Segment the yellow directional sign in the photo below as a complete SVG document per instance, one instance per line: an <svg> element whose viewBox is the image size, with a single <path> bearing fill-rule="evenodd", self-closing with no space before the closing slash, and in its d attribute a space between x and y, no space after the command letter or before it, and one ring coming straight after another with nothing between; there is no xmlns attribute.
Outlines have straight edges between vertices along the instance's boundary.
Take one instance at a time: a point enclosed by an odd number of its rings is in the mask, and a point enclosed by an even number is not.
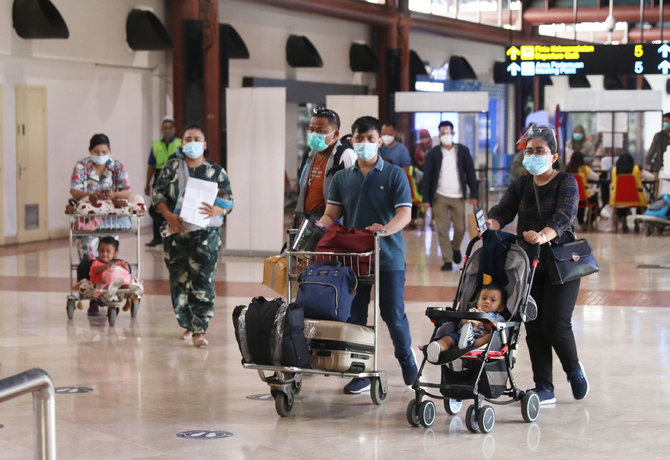
<svg viewBox="0 0 670 460"><path fill-rule="evenodd" d="M506 55L509 56L512 61L515 61L520 54L521 54L520 50L515 46L512 46L506 51Z"/></svg>

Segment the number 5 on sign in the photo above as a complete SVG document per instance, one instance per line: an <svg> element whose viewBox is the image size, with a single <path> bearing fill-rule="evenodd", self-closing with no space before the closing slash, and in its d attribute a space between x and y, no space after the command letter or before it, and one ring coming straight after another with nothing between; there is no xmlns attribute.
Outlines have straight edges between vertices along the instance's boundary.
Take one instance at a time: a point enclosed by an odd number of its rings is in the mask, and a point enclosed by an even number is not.
<svg viewBox="0 0 670 460"><path fill-rule="evenodd" d="M644 52L643 47L642 45L635 45L634 50L634 56L640 58L638 57L642 57ZM638 73L641 73L639 72L635 71Z"/></svg>
<svg viewBox="0 0 670 460"><path fill-rule="evenodd" d="M635 61L634 67L634 71L636 74L640 74L644 72L643 63L642 61Z"/></svg>

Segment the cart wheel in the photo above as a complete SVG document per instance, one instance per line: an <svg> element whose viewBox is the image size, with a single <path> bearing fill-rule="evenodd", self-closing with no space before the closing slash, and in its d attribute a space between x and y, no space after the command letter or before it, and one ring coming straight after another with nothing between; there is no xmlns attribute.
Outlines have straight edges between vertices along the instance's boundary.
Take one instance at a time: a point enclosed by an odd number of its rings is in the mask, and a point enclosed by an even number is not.
<svg viewBox="0 0 670 460"><path fill-rule="evenodd" d="M479 430L479 426L476 415L476 409L474 404L471 404L468 408L466 412L466 418L465 422L467 428L470 432L475 433Z"/></svg>
<svg viewBox="0 0 670 460"><path fill-rule="evenodd" d="M380 378L371 378L371 388L370 390L372 402L376 405L382 405L387 397L387 393L382 391L382 386Z"/></svg>
<svg viewBox="0 0 670 460"><path fill-rule="evenodd" d="M299 394L301 390L302 386L302 377L296 374L295 378L292 383L293 394L294 396Z"/></svg>
<svg viewBox="0 0 670 460"><path fill-rule="evenodd" d="M416 412L417 405L417 401L413 398L408 404L406 412L407 420L410 425L414 427L419 426L420 423L419 418Z"/></svg>
<svg viewBox="0 0 670 460"><path fill-rule="evenodd" d="M430 400L426 400L420 404L419 409L419 415L418 413L419 420L424 427L428 428L434 423L436 414L436 408L434 403Z"/></svg>
<svg viewBox="0 0 670 460"><path fill-rule="evenodd" d="M536 421L539 415L540 409L540 403L539 396L533 391L527 391L524 395L521 402L521 406L522 416L525 422L530 423Z"/></svg>
<svg viewBox="0 0 670 460"><path fill-rule="evenodd" d="M452 399L450 398L446 398L448 399L444 399L444 407L446 411L449 415L455 415L459 413L461 409L463 404L461 400Z"/></svg>
<svg viewBox="0 0 670 460"><path fill-rule="evenodd" d="M68 297L66 308L67 315L68 319L72 319L75 311L76 305L75 299L69 298Z"/></svg>
<svg viewBox="0 0 670 460"><path fill-rule="evenodd" d="M109 306L108 309L108 314L107 312L109 326L114 326L115 324L119 309L118 308L118 307Z"/></svg>
<svg viewBox="0 0 670 460"><path fill-rule="evenodd" d="M293 397L286 394L286 393L279 391L273 391L272 393L274 397L275 403L275 407L277 414L281 417L285 417L289 416L292 410L293 404Z"/></svg>
<svg viewBox="0 0 670 460"><path fill-rule="evenodd" d="M136 317L140 307L140 299L134 300L131 306L131 317L134 318Z"/></svg>
<svg viewBox="0 0 670 460"><path fill-rule="evenodd" d="M482 433L489 433L493 428L495 424L495 412L493 408L489 405L485 405L480 409L478 419L479 426Z"/></svg>

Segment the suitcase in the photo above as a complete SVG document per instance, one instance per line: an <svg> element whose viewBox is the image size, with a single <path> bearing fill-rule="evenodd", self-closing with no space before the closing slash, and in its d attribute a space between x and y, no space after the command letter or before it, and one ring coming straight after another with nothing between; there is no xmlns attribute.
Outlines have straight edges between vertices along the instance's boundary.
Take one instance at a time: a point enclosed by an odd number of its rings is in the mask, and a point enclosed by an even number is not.
<svg viewBox="0 0 670 460"><path fill-rule="evenodd" d="M312 368L331 371L358 373L372 370L374 354L374 330L370 327L335 321L305 319L305 336L310 342Z"/></svg>

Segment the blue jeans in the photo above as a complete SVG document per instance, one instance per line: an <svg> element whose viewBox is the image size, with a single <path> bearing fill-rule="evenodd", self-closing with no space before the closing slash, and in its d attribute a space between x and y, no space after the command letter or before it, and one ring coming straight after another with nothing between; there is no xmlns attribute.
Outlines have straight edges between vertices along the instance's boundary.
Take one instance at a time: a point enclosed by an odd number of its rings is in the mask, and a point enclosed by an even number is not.
<svg viewBox="0 0 670 460"><path fill-rule="evenodd" d="M411 339L408 319L405 313L404 301L405 271L380 271L379 278L379 301L381 317L387 325L394 347L395 357L400 360L411 354ZM362 325L367 325L368 313L368 306L370 301L372 285L363 285L358 288L357 293L352 303L351 316L347 322Z"/></svg>

